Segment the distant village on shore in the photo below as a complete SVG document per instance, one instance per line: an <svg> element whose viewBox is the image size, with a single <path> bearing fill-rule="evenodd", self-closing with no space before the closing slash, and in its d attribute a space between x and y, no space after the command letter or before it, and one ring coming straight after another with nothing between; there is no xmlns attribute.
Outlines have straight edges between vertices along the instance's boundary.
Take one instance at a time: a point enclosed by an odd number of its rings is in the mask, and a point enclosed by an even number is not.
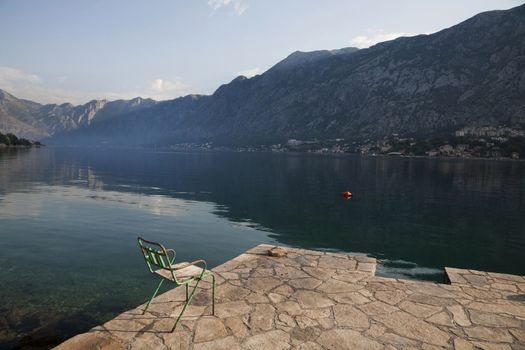
<svg viewBox="0 0 525 350"><path fill-rule="evenodd" d="M212 144L212 142L202 143L182 143L169 146L169 150L182 151L205 151L270 152L297 152L325 154L356 154L374 156L380 155L426 157L486 158L493 159L525 159L525 129L520 128L485 126L487 127L468 127L455 131L454 135L424 139L408 137L403 137L395 133L388 137L373 141L367 140L362 142L350 141L340 138L321 140L317 139L307 140L290 139L283 143L260 145L240 146L235 147ZM43 146L40 142L18 137L12 134L0 134L0 148L13 147L38 147Z"/></svg>
<svg viewBox="0 0 525 350"><path fill-rule="evenodd" d="M341 138L322 140L304 140L290 139L285 143L266 145L232 147L218 146L210 142L201 144L185 143L171 146L170 149L177 150L233 150L241 152L256 152L260 151L283 152L332 153L347 153L376 156L380 155L438 157L479 158L502 159L512 159L516 160L525 158L525 130L520 128L485 126L487 127L467 127L456 131L453 135L426 139L406 138L394 133L389 137L374 141L366 140L362 142L351 142Z"/></svg>

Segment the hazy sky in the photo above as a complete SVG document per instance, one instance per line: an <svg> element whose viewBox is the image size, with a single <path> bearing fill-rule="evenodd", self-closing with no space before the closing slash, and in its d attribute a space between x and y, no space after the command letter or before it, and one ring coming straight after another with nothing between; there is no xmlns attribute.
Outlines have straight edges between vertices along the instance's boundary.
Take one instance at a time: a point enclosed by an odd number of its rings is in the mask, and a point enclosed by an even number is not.
<svg viewBox="0 0 525 350"><path fill-rule="evenodd" d="M306 51L354 46L363 47L399 36L434 32L456 24L480 12L497 9L507 9L522 4L523 0L445 0L433 1L411 0L358 1L326 0L147 0L142 1L124 0L81 1L66 0L0 0L0 87L17 96L41 102L64 102L83 103L95 98L117 99L139 96L166 99L192 93L210 94L220 85L230 81L239 74L250 76L264 71L295 50Z"/></svg>

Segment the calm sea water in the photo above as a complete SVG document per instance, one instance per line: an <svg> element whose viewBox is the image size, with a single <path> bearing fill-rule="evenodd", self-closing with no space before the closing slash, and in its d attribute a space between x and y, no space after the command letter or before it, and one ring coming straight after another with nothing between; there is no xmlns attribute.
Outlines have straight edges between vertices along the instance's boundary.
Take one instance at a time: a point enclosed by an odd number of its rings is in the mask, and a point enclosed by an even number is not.
<svg viewBox="0 0 525 350"><path fill-rule="evenodd" d="M213 267L260 243L268 243L341 252L363 253L380 259L379 275L442 281L442 267L451 266L520 274L525 274L525 163L508 161L371 157L324 155L254 153L172 153L129 150L65 149L0 150L0 349L33 346L46 348L73 334L83 331L145 301L157 281L147 273L136 244L138 234L176 249L181 260L205 258ZM339 193L346 190L354 192L354 199L344 201Z"/></svg>

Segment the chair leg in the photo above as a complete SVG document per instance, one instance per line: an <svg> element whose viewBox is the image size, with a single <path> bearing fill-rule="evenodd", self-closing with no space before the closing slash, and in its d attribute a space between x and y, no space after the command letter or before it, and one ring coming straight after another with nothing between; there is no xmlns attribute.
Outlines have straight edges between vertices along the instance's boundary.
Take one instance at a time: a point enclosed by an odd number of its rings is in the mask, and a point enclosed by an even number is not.
<svg viewBox="0 0 525 350"><path fill-rule="evenodd" d="M156 289L151 297L148 302L144 310L143 309L143 314L145 314L149 306L154 298L157 294L161 287L164 281L164 279L161 279Z"/></svg>
<svg viewBox="0 0 525 350"><path fill-rule="evenodd" d="M188 299L185 303L182 310L177 319L171 331L172 333L176 328L183 314L187 307L191 302L191 300L201 280L200 278L195 281L197 281L190 294Z"/></svg>
<svg viewBox="0 0 525 350"><path fill-rule="evenodd" d="M212 273L211 277L212 275L212 315L215 315L214 311L215 309L215 277Z"/></svg>

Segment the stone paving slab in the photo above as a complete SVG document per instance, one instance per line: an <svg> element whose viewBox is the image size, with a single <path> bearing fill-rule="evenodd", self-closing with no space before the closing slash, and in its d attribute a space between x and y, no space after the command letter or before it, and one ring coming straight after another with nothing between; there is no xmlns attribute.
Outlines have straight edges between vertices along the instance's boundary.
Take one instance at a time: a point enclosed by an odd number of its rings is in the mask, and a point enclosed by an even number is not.
<svg viewBox="0 0 525 350"><path fill-rule="evenodd" d="M487 290L504 295L508 292L525 294L525 276L521 276L506 274L480 271L445 267L445 273L449 283L459 286L465 286Z"/></svg>
<svg viewBox="0 0 525 350"><path fill-rule="evenodd" d="M142 315L142 305L61 344L57 349L179 349L197 350L214 349L408 349L525 349L525 302L524 277L450 268L445 269L451 284L401 280L375 276L376 259L364 256L339 254L281 247L287 253L281 257L271 257L267 252L275 246L260 245L213 269L217 277L216 314L211 316L209 284L204 283L176 330L170 331L184 299L184 288L175 288L155 298L147 313Z"/></svg>

